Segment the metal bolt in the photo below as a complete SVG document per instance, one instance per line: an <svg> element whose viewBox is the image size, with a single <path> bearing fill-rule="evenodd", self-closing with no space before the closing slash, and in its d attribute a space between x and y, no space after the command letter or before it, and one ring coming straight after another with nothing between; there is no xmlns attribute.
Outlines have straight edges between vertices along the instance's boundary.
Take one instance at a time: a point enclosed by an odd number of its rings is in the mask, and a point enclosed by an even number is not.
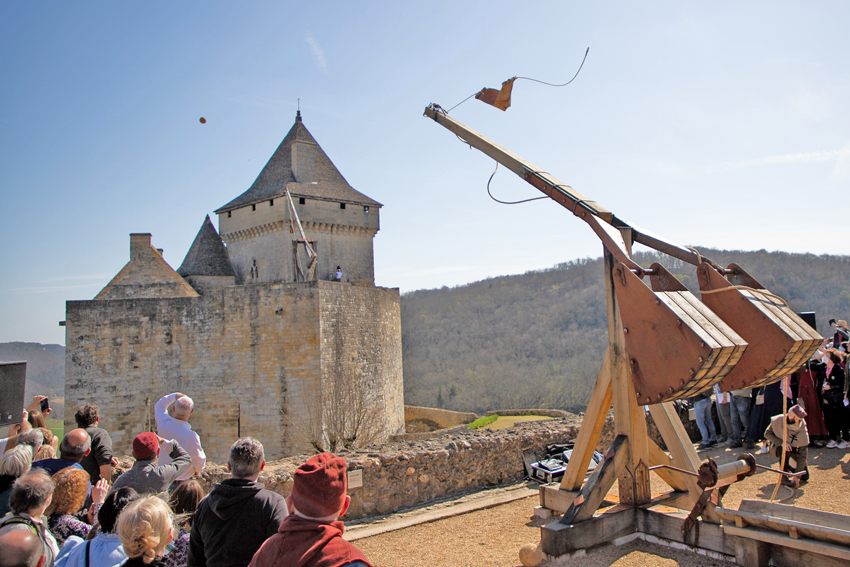
<svg viewBox="0 0 850 567"><path fill-rule="evenodd" d="M667 390L668 394L672 394L673 393L673 389L674 388L670 387L669 386Z"/></svg>
<svg viewBox="0 0 850 567"><path fill-rule="evenodd" d="M624 334L628 334L629 333L629 329L628 328L624 328L623 330Z"/></svg>
<svg viewBox="0 0 850 567"><path fill-rule="evenodd" d="M695 370L692 368L690 368L689 371L690 375L693 376L696 374Z"/></svg>
<svg viewBox="0 0 850 567"><path fill-rule="evenodd" d="M704 342L700 342L700 348L704 348L706 346Z"/></svg>
<svg viewBox="0 0 850 567"><path fill-rule="evenodd" d="M651 403L651 399L650 397L646 397L646 404L650 404Z"/></svg>
<svg viewBox="0 0 850 567"><path fill-rule="evenodd" d="M701 356L698 357L698 362L702 363L704 362L704 358Z"/></svg>
<svg viewBox="0 0 850 567"><path fill-rule="evenodd" d="M658 299L655 300L655 305L660 305L661 303L662 302Z"/></svg>
<svg viewBox="0 0 850 567"><path fill-rule="evenodd" d="M677 326L681 326L682 324L682 323L681 319L677 319L676 324Z"/></svg>
<svg viewBox="0 0 850 567"><path fill-rule="evenodd" d="M636 395L637 398L639 399L641 395L641 393L639 392L637 392Z"/></svg>
<svg viewBox="0 0 850 567"><path fill-rule="evenodd" d="M680 386L684 385L684 383L685 383L683 379L680 379L679 384L680 382Z"/></svg>
<svg viewBox="0 0 850 567"><path fill-rule="evenodd" d="M634 366L636 363L636 361L633 357L631 360L630 358L630 362L629 360L631 366Z"/></svg>
<svg viewBox="0 0 850 567"><path fill-rule="evenodd" d="M657 395L657 399L660 400L661 400L663 396L661 395L663 394L659 393Z"/></svg>

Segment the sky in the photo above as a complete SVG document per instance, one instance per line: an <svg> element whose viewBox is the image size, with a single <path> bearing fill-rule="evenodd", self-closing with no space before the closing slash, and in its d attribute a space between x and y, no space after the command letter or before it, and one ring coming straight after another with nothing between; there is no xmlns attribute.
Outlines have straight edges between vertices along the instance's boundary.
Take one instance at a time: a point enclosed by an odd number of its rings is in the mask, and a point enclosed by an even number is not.
<svg viewBox="0 0 850 567"><path fill-rule="evenodd" d="M92 299L129 260L129 233L147 231L176 270L208 214L240 194L250 186L293 123L299 103L305 125L353 188L382 203L381 228L374 240L376 284L406 291L460 285L490 277L520 273L601 254L601 244L587 226L551 200L501 206L486 194L494 162L421 114L430 102L451 109L470 95L517 75L560 84L572 77L591 48L576 81L560 89L529 81L515 82L511 107L505 113L471 98L450 111L451 116L563 181L629 222L679 244L734 249L845 255L850 181L850 2L807 2L443 2L411 5L405 2L0 2L0 193L0 340L64 344L65 300ZM491 183L492 195L507 202L539 196L536 190L502 167Z"/></svg>

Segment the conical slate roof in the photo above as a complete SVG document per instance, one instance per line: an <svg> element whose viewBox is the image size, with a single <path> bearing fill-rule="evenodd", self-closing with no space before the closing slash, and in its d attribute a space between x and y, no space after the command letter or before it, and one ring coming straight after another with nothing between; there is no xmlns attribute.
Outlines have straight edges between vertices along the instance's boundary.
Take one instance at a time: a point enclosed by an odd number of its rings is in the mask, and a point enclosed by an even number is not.
<svg viewBox="0 0 850 567"><path fill-rule="evenodd" d="M177 273L183 277L192 275L205 276L234 276L235 274L224 245L219 235L211 222L209 215L207 215L204 222Z"/></svg>
<svg viewBox="0 0 850 567"><path fill-rule="evenodd" d="M295 123L249 189L238 197L214 212L219 214L254 203L274 198L284 194L287 188L293 196L379 207L382 205L359 192L349 185L303 124L299 111L296 116ZM292 170L292 146L295 141L315 146L315 182L298 182Z"/></svg>

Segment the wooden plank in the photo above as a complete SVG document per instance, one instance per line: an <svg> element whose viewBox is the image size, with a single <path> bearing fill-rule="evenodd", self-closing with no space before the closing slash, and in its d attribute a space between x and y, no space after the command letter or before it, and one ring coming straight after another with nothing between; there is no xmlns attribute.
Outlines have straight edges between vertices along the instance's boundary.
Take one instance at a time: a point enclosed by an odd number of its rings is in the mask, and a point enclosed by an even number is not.
<svg viewBox="0 0 850 567"><path fill-rule="evenodd" d="M798 567L802 566L821 567L847 567L846 560L820 554L815 554L810 551L806 551L782 546L765 544L770 546L770 554L771 564L777 567Z"/></svg>
<svg viewBox="0 0 850 567"><path fill-rule="evenodd" d="M725 522L730 521L726 518L733 518L736 527L750 526L769 529L781 533L787 533L792 539L796 539L800 536L850 547L850 531L820 525L816 525L774 516L770 516L741 511L726 510L717 512Z"/></svg>
<svg viewBox="0 0 850 567"><path fill-rule="evenodd" d="M585 477L592 456L599 439L612 403L610 359L606 352L593 392L587 406L578 436L576 438L572 454L565 473L561 481L560 488L566 491L576 491L580 489Z"/></svg>
<svg viewBox="0 0 850 567"><path fill-rule="evenodd" d="M544 525L541 529L541 547L544 553L553 557L561 556L581 549L585 549L609 542L617 538L632 534L635 530L635 517L637 510L630 507L615 513L606 513L583 522L568 525L558 522L554 522Z"/></svg>
<svg viewBox="0 0 850 567"><path fill-rule="evenodd" d="M591 518L598 508L615 481L620 475L622 470L625 466L628 455L629 438L623 435L619 435L615 439L611 447L606 453L604 461L594 471L559 522L566 524L571 524L580 522Z"/></svg>
<svg viewBox="0 0 850 567"><path fill-rule="evenodd" d="M565 491L560 489L558 483L551 483L539 486L540 492L540 498L541 506L556 511L560 516L567 510L579 494L579 491ZM606 495L599 507L608 507L613 506L619 503L617 499L610 495Z"/></svg>
<svg viewBox="0 0 850 567"><path fill-rule="evenodd" d="M770 545L764 542L730 535L728 537L734 540L736 563L741 566L752 567L768 567L770 563Z"/></svg>
<svg viewBox="0 0 850 567"><path fill-rule="evenodd" d="M683 491L672 491L652 496L653 497L647 507L667 507L680 510L685 510L690 511L693 506L689 492ZM656 511L660 511L658 508Z"/></svg>
<svg viewBox="0 0 850 567"><path fill-rule="evenodd" d="M636 531L668 540L732 556L735 555L734 543L727 537L720 525L701 521L685 536L682 532L682 527L687 516L687 512L681 511L676 512L666 511L662 512L651 509L639 508L638 510Z"/></svg>
<svg viewBox="0 0 850 567"><path fill-rule="evenodd" d="M606 288L609 344L607 354L609 358L612 383L612 395L616 434L628 436L628 457L624 468L619 473L618 478L619 496L622 503L638 506L647 503L651 498L651 491L645 470L649 462L645 413L643 407L637 405L634 387L631 378L629 361L624 339L623 326L617 301L613 279L613 269L617 262L609 250L604 251L604 271Z"/></svg>
<svg viewBox="0 0 850 567"><path fill-rule="evenodd" d="M559 514L563 514L569 507L578 495L579 491L565 491L560 489L556 482L539 486L540 494L540 505L546 508L557 511Z"/></svg>
<svg viewBox="0 0 850 567"><path fill-rule="evenodd" d="M687 488L680 473L671 469L661 468L653 471L674 490L680 492L686 492ZM650 466L664 465L675 466L673 460L650 438L648 441L648 449L650 462Z"/></svg>
<svg viewBox="0 0 850 567"><path fill-rule="evenodd" d="M850 516L783 504L749 499L744 499L739 506L739 511L776 517L819 526L834 528L850 532Z"/></svg>
<svg viewBox="0 0 850 567"><path fill-rule="evenodd" d="M675 466L684 470L692 471L696 473L700 465L700 459L683 426L671 402L665 402L649 406L650 412L669 451ZM696 477L688 475L681 475L683 483L690 493L695 504L704 490L698 486ZM720 523L720 519L714 511L714 505L709 503L703 512L702 517L714 523Z"/></svg>
<svg viewBox="0 0 850 567"><path fill-rule="evenodd" d="M796 540L784 535L771 531L754 528L739 528L735 526L723 525L723 531L728 535L734 535L766 542L775 545L799 550L804 552L818 554L850 562L850 550L845 547L829 543L803 539ZM818 564L810 559L807 564L811 565Z"/></svg>

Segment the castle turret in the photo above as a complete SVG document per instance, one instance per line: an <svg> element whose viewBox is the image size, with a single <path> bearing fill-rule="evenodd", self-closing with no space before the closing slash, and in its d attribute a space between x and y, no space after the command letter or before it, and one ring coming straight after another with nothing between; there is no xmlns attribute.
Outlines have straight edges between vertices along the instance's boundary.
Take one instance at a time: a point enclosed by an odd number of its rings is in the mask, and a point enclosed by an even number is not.
<svg viewBox="0 0 850 567"><path fill-rule="evenodd" d="M203 294L204 290L214 289L235 284L235 274L229 259L227 251L208 214L177 273L181 276L198 292Z"/></svg>
<svg viewBox="0 0 850 567"><path fill-rule="evenodd" d="M379 228L379 210L382 205L351 187L303 124L299 111L292 127L250 188L232 201L217 210L221 238L227 245L228 254L238 283L294 282L308 279L333 280L337 265L342 268L343 280L374 285L373 239ZM317 256L316 269L311 273L307 270L308 258L304 253L305 239ZM294 207L306 238L302 238L292 208ZM292 199L292 207L286 196L287 189Z"/></svg>

